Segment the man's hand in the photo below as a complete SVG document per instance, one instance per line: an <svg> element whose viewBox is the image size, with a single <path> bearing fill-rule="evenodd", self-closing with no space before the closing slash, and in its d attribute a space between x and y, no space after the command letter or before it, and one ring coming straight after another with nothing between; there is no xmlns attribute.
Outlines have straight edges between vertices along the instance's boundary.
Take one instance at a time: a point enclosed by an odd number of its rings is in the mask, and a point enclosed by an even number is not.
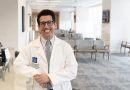
<svg viewBox="0 0 130 90"><path fill-rule="evenodd" d="M43 73L42 74L38 74L34 75L34 80L38 81L36 82L39 83L40 86L44 87L48 86L47 85L50 81L50 80L47 74Z"/></svg>

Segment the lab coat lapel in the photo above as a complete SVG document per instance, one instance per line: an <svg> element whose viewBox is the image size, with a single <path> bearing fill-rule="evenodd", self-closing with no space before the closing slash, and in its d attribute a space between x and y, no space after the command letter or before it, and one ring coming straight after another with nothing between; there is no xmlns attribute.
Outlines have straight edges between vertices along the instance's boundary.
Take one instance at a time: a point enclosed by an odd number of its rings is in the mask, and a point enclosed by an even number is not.
<svg viewBox="0 0 130 90"><path fill-rule="evenodd" d="M50 69L55 67L53 60L54 62L54 58L56 54L55 52L56 52L58 44L60 44L60 39L55 36L55 41L53 47L51 56L50 61ZM44 49L45 49L42 45L40 41L40 37L39 37L36 42L35 46L39 47L38 48L38 52L37 50L39 56L43 59L43 62L48 63L47 60L46 56L45 55Z"/></svg>
<svg viewBox="0 0 130 90"><path fill-rule="evenodd" d="M52 51L50 61L50 69L56 68L55 67L55 65L53 61L54 61L54 58L57 53L56 52L58 44L60 44L60 39L55 36L55 40ZM53 66L54 66L54 67L53 68Z"/></svg>
<svg viewBox="0 0 130 90"><path fill-rule="evenodd" d="M38 50L37 49L38 54L42 59L43 61L47 63L47 61L44 50L45 49L42 45L40 41L40 37L39 37L36 42L35 46L37 46Z"/></svg>
<svg viewBox="0 0 130 90"><path fill-rule="evenodd" d="M47 63L47 61L43 47L41 46L40 48L39 46L38 53L42 58L44 61L45 62Z"/></svg>

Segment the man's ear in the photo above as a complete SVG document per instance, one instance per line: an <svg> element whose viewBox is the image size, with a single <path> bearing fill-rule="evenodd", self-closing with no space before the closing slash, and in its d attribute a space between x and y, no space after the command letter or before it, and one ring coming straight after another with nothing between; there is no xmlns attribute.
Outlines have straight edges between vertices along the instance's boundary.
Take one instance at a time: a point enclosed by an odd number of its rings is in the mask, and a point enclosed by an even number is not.
<svg viewBox="0 0 130 90"><path fill-rule="evenodd" d="M38 23L37 25L38 29L40 26Z"/></svg>
<svg viewBox="0 0 130 90"><path fill-rule="evenodd" d="M38 30L35 31L38 31L40 33L41 33L40 29L40 25L37 25L38 29L37 27Z"/></svg>
<svg viewBox="0 0 130 90"><path fill-rule="evenodd" d="M39 31L40 26L41 25L37 25Z"/></svg>

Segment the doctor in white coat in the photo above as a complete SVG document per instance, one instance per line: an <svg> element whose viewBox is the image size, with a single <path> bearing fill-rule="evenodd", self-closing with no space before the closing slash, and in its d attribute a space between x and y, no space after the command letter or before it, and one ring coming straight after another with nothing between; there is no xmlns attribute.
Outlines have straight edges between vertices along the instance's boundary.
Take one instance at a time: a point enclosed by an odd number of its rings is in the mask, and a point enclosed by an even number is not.
<svg viewBox="0 0 130 90"><path fill-rule="evenodd" d="M73 50L69 44L62 40L56 37L54 33L55 27L55 15L53 11L46 9L40 12L37 17L38 26L40 35L37 39L33 41L20 52L14 63L14 69L17 74L20 74L25 76L29 78L33 78L33 89L36 90L72 90L71 82L70 81L76 77L77 73L77 69L78 65L74 55ZM45 45L47 40L50 40L52 45L52 50L50 60L50 62L47 61L47 59L45 49L46 49Z"/></svg>

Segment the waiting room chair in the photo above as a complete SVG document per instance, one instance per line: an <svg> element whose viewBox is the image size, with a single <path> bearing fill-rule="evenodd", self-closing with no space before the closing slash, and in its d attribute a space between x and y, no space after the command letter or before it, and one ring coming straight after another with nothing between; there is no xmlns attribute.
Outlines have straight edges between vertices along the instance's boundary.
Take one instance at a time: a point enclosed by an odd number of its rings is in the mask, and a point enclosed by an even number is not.
<svg viewBox="0 0 130 90"><path fill-rule="evenodd" d="M127 42L125 48L124 52L125 51L126 53L126 49L129 49L129 54L130 52L130 42Z"/></svg>
<svg viewBox="0 0 130 90"><path fill-rule="evenodd" d="M124 49L124 53L125 55L126 47L127 42L126 41L122 41L121 43L120 52L121 53L123 47Z"/></svg>
<svg viewBox="0 0 130 90"><path fill-rule="evenodd" d="M76 46L76 40L64 40L70 44L74 51L74 53L77 51Z"/></svg>
<svg viewBox="0 0 130 90"><path fill-rule="evenodd" d="M93 40L76 40L76 46L77 52L91 53L91 57L92 59L92 55L95 54L95 59L96 61L96 56L95 52L96 54L96 50L92 47L94 46Z"/></svg>
<svg viewBox="0 0 130 90"><path fill-rule="evenodd" d="M97 53L103 53L103 59L106 52L108 55L108 61L109 59L109 45L105 45L103 40L94 40L94 48L96 51L96 55L97 57Z"/></svg>

